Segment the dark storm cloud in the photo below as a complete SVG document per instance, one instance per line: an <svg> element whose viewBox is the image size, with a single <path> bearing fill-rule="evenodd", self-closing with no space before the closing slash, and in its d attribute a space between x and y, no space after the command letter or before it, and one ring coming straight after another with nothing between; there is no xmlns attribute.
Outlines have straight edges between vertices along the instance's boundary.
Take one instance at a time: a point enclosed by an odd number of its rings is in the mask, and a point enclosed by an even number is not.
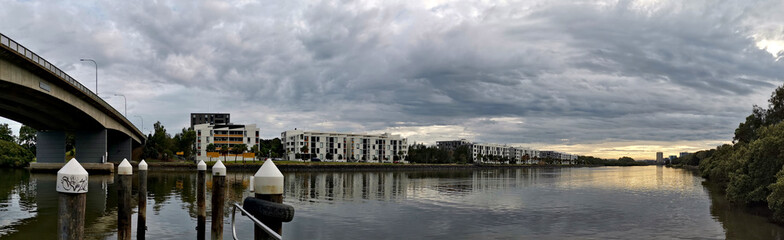
<svg viewBox="0 0 784 240"><path fill-rule="evenodd" d="M614 140L687 141L730 139L734 128L749 113L752 104L762 104L784 75L783 63L757 45L762 37L775 42L784 39L779 28L784 20L773 13L780 2L736 3L732 2L708 3L668 1L471 3L467 2L343 2L323 1L252 2L173 1L48 3L3 1L2 15L17 21L0 21L2 32L31 47L84 82L89 82L93 69L77 60L81 57L93 57L100 63L102 90L126 92L130 112L146 116L146 126L159 119L172 129L187 125L188 112L218 111L231 112L234 122L259 123L268 138L290 128L347 131L398 131L427 142L445 138L467 137L481 141L505 143L589 143Z"/></svg>

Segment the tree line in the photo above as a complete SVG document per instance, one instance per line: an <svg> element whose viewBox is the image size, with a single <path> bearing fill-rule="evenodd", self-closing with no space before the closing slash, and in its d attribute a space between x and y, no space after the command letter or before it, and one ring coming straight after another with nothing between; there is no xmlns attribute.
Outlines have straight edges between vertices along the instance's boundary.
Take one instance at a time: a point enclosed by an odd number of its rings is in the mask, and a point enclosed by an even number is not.
<svg viewBox="0 0 784 240"><path fill-rule="evenodd" d="M752 113L736 128L732 144L724 144L713 149L700 151L677 159L674 163L684 165L698 166L702 176L710 182L717 184L726 191L726 197L732 202L745 205L757 205L766 206L773 212L772 219L778 222L784 222L784 121L784 86L780 86L771 94L767 108L753 106Z"/></svg>
<svg viewBox="0 0 784 240"><path fill-rule="evenodd" d="M25 167L35 158L36 148L35 144L37 140L36 137L37 130L31 127L24 125L20 128L18 136L14 135L12 130L7 123L0 124L0 167Z"/></svg>
<svg viewBox="0 0 784 240"><path fill-rule="evenodd" d="M195 145L197 138L196 132L192 129L184 128L173 136L167 132L166 128L159 122L154 123L154 132L149 135L143 147L142 158L149 159L156 159L165 161L169 161L177 159L186 160L194 159L196 152ZM280 139L276 138L272 139L260 139L258 147L256 144L249 148L246 144L234 144L227 148L221 148L217 145L211 143L206 146L206 152L218 152L223 156L225 161L228 154L235 154L235 161L238 155L249 152L255 153L257 159L264 157L280 157L284 155L284 150ZM176 155L177 152L182 152L181 156Z"/></svg>

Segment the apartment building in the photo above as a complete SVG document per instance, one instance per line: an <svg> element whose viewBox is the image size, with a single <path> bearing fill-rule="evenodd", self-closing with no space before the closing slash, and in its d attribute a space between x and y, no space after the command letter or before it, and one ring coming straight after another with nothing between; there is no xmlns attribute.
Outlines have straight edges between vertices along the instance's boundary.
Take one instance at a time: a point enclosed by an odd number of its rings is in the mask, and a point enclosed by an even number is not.
<svg viewBox="0 0 784 240"><path fill-rule="evenodd" d="M505 158L521 164L532 164L536 163L539 156L539 151L533 149L521 147L514 147L500 144L486 143L473 143L465 139L459 139L461 140L441 141L435 142L440 149L453 151L462 146L468 146L472 154L472 158L474 162L500 161L498 159ZM497 159L492 161L490 156L493 156Z"/></svg>
<svg viewBox="0 0 784 240"><path fill-rule="evenodd" d="M467 145L471 146L469 145L473 144L469 141L465 139L459 139L461 140L441 141L437 141L436 143L438 148L440 149L453 151L457 149L457 148L461 146Z"/></svg>
<svg viewBox="0 0 784 240"><path fill-rule="evenodd" d="M407 139L400 136L387 133L381 134L366 134L344 133L295 130L281 132L281 139L286 151L286 160L308 160L308 158L317 158L323 161L348 162L383 162L406 161L408 154L408 150Z"/></svg>
<svg viewBox="0 0 784 240"><path fill-rule="evenodd" d="M192 129L195 125L202 124L206 124L221 125L230 123L230 113L191 113L190 116L191 123L190 126Z"/></svg>
<svg viewBox="0 0 784 240"><path fill-rule="evenodd" d="M244 144L250 149L259 144L259 139L260 129L254 124L243 125L239 124L221 124L219 125L206 123L204 124L196 124L193 128L197 135L196 148L196 154L197 160L203 160L207 161L211 158L207 154L207 145L212 144L216 145L216 151L225 147L231 148L233 145Z"/></svg>
<svg viewBox="0 0 784 240"><path fill-rule="evenodd" d="M541 158L547 158L561 161L561 163L566 164L575 164L578 157L577 155L560 152L554 151L541 151Z"/></svg>

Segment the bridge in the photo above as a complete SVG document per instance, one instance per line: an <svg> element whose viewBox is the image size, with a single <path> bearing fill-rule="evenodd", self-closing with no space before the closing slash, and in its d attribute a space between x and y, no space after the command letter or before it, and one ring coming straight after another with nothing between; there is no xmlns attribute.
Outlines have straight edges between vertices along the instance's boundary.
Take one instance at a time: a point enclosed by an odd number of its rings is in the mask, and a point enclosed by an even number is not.
<svg viewBox="0 0 784 240"><path fill-rule="evenodd" d="M37 135L36 153L37 163L63 164L65 160L66 133L72 133L75 137L75 157L82 163L92 163L117 162L125 158L132 159L132 149L142 145L146 138L143 132L136 128L128 119L93 92L45 59L0 32L0 116L28 125L38 130Z"/></svg>

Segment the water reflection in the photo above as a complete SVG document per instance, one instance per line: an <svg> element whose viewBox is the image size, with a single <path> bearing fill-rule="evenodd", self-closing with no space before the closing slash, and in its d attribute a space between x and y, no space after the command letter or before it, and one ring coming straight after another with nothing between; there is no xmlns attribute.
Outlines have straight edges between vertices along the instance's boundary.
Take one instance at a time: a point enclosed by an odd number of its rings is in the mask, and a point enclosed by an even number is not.
<svg viewBox="0 0 784 240"><path fill-rule="evenodd" d="M10 239L50 239L56 237L57 215L57 202L58 193L54 190L56 186L56 175L50 174L32 174L24 170L0 170L0 193L3 198L0 209L3 213L0 221L2 225L0 236ZM85 230L85 234L94 239L102 239L106 236L105 231L97 229L103 227L111 230L111 226L105 226L107 221L106 216L116 212L115 209L107 209L108 198L107 189L112 184L111 175L91 176L89 180L85 216L85 223L94 226Z"/></svg>
<svg viewBox="0 0 784 240"><path fill-rule="evenodd" d="M453 171L335 172L285 172L285 202L294 206L297 211L293 222L284 224L284 236L295 239L421 238L436 239L514 238L628 238L632 236L643 239L678 238L737 239L782 239L782 227L767 222L765 218L728 204L720 191L703 184L700 178L684 170L651 166L647 167L486 169ZM0 170L0 239L53 239L56 233L57 197L54 174L31 174L24 170ZM192 172L151 172L148 177L148 239L195 239L196 213L196 175ZM116 238L116 189L114 176L90 176L86 218L86 235L88 239ZM230 239L230 205L252 195L247 190L252 172L227 174L228 188L224 220L225 238ZM252 225L245 220L238 225L238 235L247 237L252 236ZM211 209L210 200L211 177L207 176L207 210ZM139 183L134 179L134 197Z"/></svg>

